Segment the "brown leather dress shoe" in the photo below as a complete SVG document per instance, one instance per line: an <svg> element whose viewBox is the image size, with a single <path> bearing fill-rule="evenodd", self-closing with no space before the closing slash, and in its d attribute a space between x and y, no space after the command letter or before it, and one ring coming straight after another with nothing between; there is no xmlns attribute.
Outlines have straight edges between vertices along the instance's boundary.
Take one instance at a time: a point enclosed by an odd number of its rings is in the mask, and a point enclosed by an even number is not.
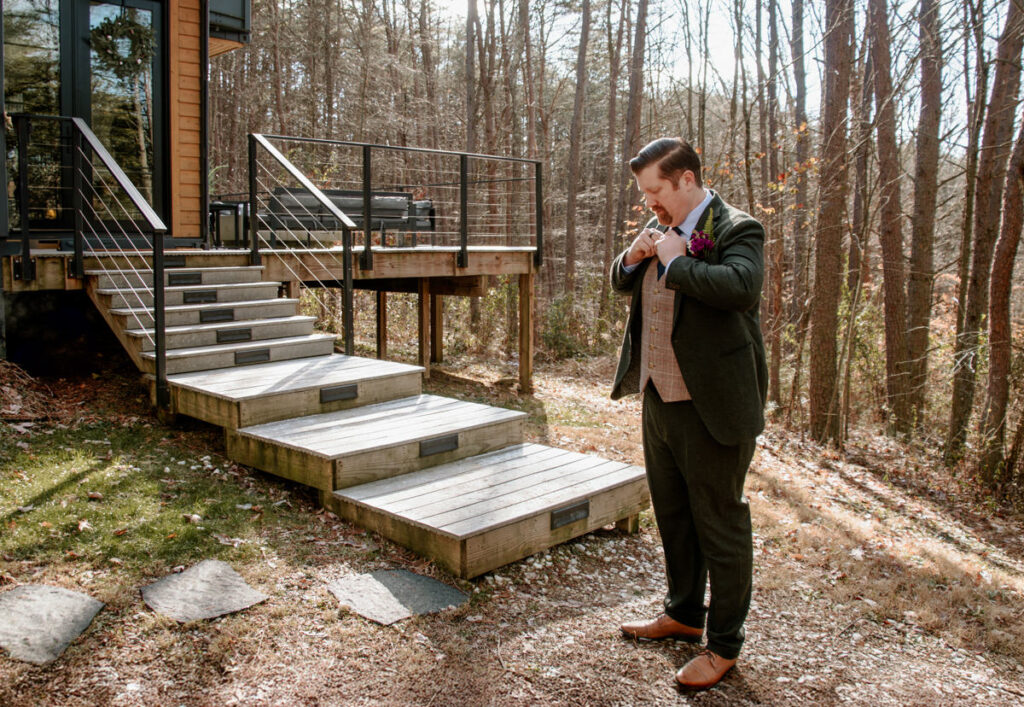
<svg viewBox="0 0 1024 707"><path fill-rule="evenodd" d="M675 679L680 688L688 690L705 690L717 684L722 678L736 663L737 659L725 659L709 650L705 650L685 664L676 674Z"/></svg>
<svg viewBox="0 0 1024 707"><path fill-rule="evenodd" d="M655 620L647 622L642 621L626 623L620 627L622 632L626 637L638 640L661 640L671 638L692 643L699 642L703 635L703 629L695 628L680 623L665 614L661 614Z"/></svg>

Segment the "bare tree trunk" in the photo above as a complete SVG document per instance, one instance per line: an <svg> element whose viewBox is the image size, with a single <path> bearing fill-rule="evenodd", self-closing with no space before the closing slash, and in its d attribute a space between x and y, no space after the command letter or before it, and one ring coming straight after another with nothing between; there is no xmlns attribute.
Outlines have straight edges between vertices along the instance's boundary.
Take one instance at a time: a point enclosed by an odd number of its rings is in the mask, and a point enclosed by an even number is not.
<svg viewBox="0 0 1024 707"><path fill-rule="evenodd" d="M1003 204L1003 220L1000 235L995 250L990 287L989 338L990 353L986 412L983 430L984 449L979 471L982 480L990 489L1000 483L999 473L1003 458L1012 353L1011 304L1010 298L1013 284L1013 271L1024 220L1024 123L1022 123L1008 172Z"/></svg>
<svg viewBox="0 0 1024 707"><path fill-rule="evenodd" d="M278 122L279 135L288 135L285 119L284 98L284 84L283 69L280 51L281 45L280 28L283 24L280 15L278 0L271 0L270 4L272 21L274 29L273 54L273 65L275 105Z"/></svg>
<svg viewBox="0 0 1024 707"><path fill-rule="evenodd" d="M989 65L985 58L984 46L985 42L983 0L978 0L977 6L964 2L964 66L970 65L968 36L973 34L975 45L975 60L973 70L975 77L975 86L973 98L971 92L970 71L964 71L965 94L968 98L968 145L966 153L964 213L958 262L958 281L956 341L960 342L964 330L969 269L972 251L972 233L980 139L987 102L988 73ZM946 463L954 461L954 456L947 453ZM956 371L958 359L954 356L954 371Z"/></svg>
<svg viewBox="0 0 1024 707"><path fill-rule="evenodd" d="M849 293L867 285L870 218L869 162L873 145L871 138L872 122L872 99L874 88L874 67L869 49L865 48L861 84L860 104L856 112L858 117L856 137L856 142L854 148L855 170L852 222L852 230L850 239L847 278L847 286Z"/></svg>
<svg viewBox="0 0 1024 707"><path fill-rule="evenodd" d="M852 0L826 0L825 64L824 69L825 83L821 107L823 138L821 153L822 166L819 199L819 212L816 230L814 295L811 313L810 408L811 437L821 442L838 439L836 348L839 295L839 281L835 274L841 271L841 249L843 236L846 184L846 142L849 90L852 56Z"/></svg>
<svg viewBox="0 0 1024 707"><path fill-rule="evenodd" d="M630 63L629 92L627 102L625 136L622 147L622 179L620 186L616 223L622 225L627 210L638 203L638 194L633 187L628 162L636 153L640 146L640 127L643 86L644 49L647 30L646 22L647 18L648 0L638 0L634 39Z"/></svg>
<svg viewBox="0 0 1024 707"><path fill-rule="evenodd" d="M473 153L478 151L477 143L476 122L477 109L475 56L477 43L476 36L479 25L476 0L467 0L466 43L465 73L466 89L466 152ZM476 327L480 324L481 314L479 297L473 296L470 300L470 319L472 327Z"/></svg>
<svg viewBox="0 0 1024 707"><path fill-rule="evenodd" d="M810 144L807 129L806 96L807 91L803 41L803 0L792 0L792 12L791 45L795 88L794 115L796 138L795 157L797 167L795 177L796 181L792 236L793 242L793 270L790 321L797 322L806 310L808 294L809 236L808 184L806 173L808 166Z"/></svg>
<svg viewBox="0 0 1024 707"><path fill-rule="evenodd" d="M628 10L627 0L621 0L619 21L614 41L612 37L611 1L607 6L607 39L609 58L609 69L606 154L607 162L605 176L605 219L603 273L609 273L613 253L613 241L618 225L613 222L614 211L615 175L621 172L616 158L617 108L618 86L625 15ZM610 292L606 279L602 278L604 288L601 300L600 321L604 322L607 316Z"/></svg>
<svg viewBox="0 0 1024 707"><path fill-rule="evenodd" d="M911 422L908 406L909 383L906 352L906 307L903 257L902 224L899 154L896 138L895 97L892 89L890 43L887 0L869 0L871 15L872 55L874 67L880 190L879 211L880 215L879 236L883 259L884 308L887 400L895 432L905 434L910 430Z"/></svg>
<svg viewBox="0 0 1024 707"><path fill-rule="evenodd" d="M576 206L582 143L584 103L586 88L586 59L590 28L590 0L582 0L582 25L577 55L575 96L568 151L568 187L566 211L566 257L564 293L571 298L575 289L576 261Z"/></svg>
<svg viewBox="0 0 1024 707"><path fill-rule="evenodd" d="M991 97L986 119L979 161L974 216L974 251L968 288L963 334L957 339L953 397L945 454L947 461L954 461L962 456L968 422L973 407L976 375L975 359L980 341L981 318L988 311L988 294L992 255L999 226L1006 165L1009 154L1020 80L1020 58L1024 37L1024 7L1019 1L1009 2L1004 30L998 43Z"/></svg>
<svg viewBox="0 0 1024 707"><path fill-rule="evenodd" d="M784 262L783 213L781 194L781 186L778 182L781 171L779 161L778 100L777 96L778 52L778 0L768 0L768 20L769 50L767 86L768 150L768 169L769 179L765 185L774 184L766 202L771 206L767 221L767 233L766 244L768 267L767 278L768 282L769 340L770 357L769 362L769 399L778 403L782 402L780 380L782 351L783 297Z"/></svg>
<svg viewBox="0 0 1024 707"><path fill-rule="evenodd" d="M744 139L743 155L744 179L747 201L747 213L755 213L755 201L753 187L751 140L751 126L752 110L749 103L746 62L740 62L741 91ZM736 53L742 57L743 51L744 22L743 13L743 0L736 0L734 7L734 17L736 25Z"/></svg>
<svg viewBox="0 0 1024 707"><path fill-rule="evenodd" d="M427 0L421 0L418 16L418 24L420 47L421 52L428 114L430 118L427 130L427 147L434 149L439 147L437 112L437 82L436 67L433 55L433 41L430 35L430 6Z"/></svg>
<svg viewBox="0 0 1024 707"><path fill-rule="evenodd" d="M916 428L922 426L928 365L928 347L932 296L934 236L937 193L942 86L942 53L938 9L934 0L921 0L919 13L921 78L921 106L917 138L914 211L907 299L907 354L909 369L909 410Z"/></svg>

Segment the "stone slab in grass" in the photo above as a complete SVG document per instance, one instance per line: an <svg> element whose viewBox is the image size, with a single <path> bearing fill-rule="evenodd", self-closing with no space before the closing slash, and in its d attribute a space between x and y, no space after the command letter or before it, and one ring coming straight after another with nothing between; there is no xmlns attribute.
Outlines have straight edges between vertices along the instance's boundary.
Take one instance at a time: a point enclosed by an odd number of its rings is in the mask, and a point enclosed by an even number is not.
<svg viewBox="0 0 1024 707"><path fill-rule="evenodd" d="M13 658L42 666L57 659L74 639L84 632L104 604L84 594L57 587L45 585L22 585L0 594L0 647L5 648Z"/></svg>
<svg viewBox="0 0 1024 707"><path fill-rule="evenodd" d="M403 570L381 570L368 574L354 575L337 580L329 584L328 588L342 604L364 617L384 625L388 625L411 616L435 612L464 603L468 598L467 594L436 580Z"/></svg>
<svg viewBox="0 0 1024 707"><path fill-rule="evenodd" d="M246 583L243 578L226 563L218 560L204 560L185 571L167 576L141 589L144 602L156 612L180 622L213 618L242 610L265 600L267 596L255 590Z"/></svg>

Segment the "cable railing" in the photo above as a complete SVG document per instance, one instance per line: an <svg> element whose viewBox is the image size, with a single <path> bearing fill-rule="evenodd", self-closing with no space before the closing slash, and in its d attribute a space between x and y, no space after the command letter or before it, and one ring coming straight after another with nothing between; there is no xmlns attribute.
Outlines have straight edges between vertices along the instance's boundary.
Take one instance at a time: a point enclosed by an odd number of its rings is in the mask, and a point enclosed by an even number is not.
<svg viewBox="0 0 1024 707"><path fill-rule="evenodd" d="M170 401L166 372L164 256L163 242L167 227L84 120L76 117L18 114L12 116L17 143L17 210L21 240L21 257L15 264L15 278L27 281L36 279L35 264L32 258L33 224L40 220L33 214L42 206L47 217L73 233L73 254L70 267L71 275L80 279L84 277L84 259L88 254L125 298L129 315L154 349L157 405L166 409ZM39 124L57 124L57 134L43 133L50 142L36 145L36 150L48 151L51 159L30 158L33 127ZM151 284L146 287L146 261L151 260ZM150 258L140 249L139 243L151 244ZM110 255L117 255L123 266L114 268ZM146 322L139 312L149 312L152 323ZM123 287L118 276L125 276Z"/></svg>
<svg viewBox="0 0 1024 707"><path fill-rule="evenodd" d="M531 247L537 267L542 263L543 243L542 177L540 160L325 139L259 134L259 143L272 146L356 224L354 229L362 232L359 268L372 270L374 248L432 246L458 249L457 266L467 268L469 247ZM306 231L331 230L322 220L333 215L324 210L302 213L313 201L279 184L263 194L258 225L267 229L273 246L291 236L286 225ZM261 185L252 183L252 175L257 171L250 158L249 213L255 213ZM249 244L254 242L250 221Z"/></svg>
<svg viewBox="0 0 1024 707"><path fill-rule="evenodd" d="M268 248L274 248L277 231L284 230L297 243L301 243L304 237L308 259L280 260L297 282L314 282L318 287L310 293L325 310L330 309L317 292L325 290L333 279L324 280L321 275L334 271L327 259L342 271L344 348L347 355L354 355L354 314L353 310L352 231L357 225L304 174L261 134L249 134L249 224L250 260L253 265L261 264L260 245L264 242ZM306 194L312 199L292 199L287 214L274 210L274 203L265 196L273 194ZM341 258L334 243L326 243L319 235L341 230ZM289 193L286 181L275 173L275 167L300 185ZM269 156L270 161L259 159L262 154Z"/></svg>
<svg viewBox="0 0 1024 707"><path fill-rule="evenodd" d="M247 193L238 182L223 185L236 193L217 197L214 214L216 244L221 245L220 214L233 218L237 242L248 247L252 264L260 263L265 251L303 251L299 257L280 258L280 265L292 281L305 285L307 294L326 312L334 308L320 296L330 287L342 287L342 326L346 353L353 353L353 267L372 271L374 254L385 249L426 247L455 251L457 268L468 268L470 247L532 248L535 266L542 264L543 242L541 162L534 160L438 150L253 133L249 137ZM353 242L353 231L363 236Z"/></svg>

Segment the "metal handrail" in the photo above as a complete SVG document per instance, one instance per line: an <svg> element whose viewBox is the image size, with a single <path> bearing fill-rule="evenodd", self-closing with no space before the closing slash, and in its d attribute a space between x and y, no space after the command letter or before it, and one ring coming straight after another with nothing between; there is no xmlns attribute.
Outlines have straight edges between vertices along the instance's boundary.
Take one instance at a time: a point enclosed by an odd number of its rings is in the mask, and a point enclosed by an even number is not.
<svg viewBox="0 0 1024 707"><path fill-rule="evenodd" d="M356 147L366 147L376 149L435 154L447 156L464 155L469 158L496 160L534 164L541 164L539 159L512 157L479 153L473 153L426 148L410 147L398 145L389 145L351 141L345 141L322 138L316 138L293 136L285 136L263 133L263 137L270 140L281 140L295 142L301 142L330 145L336 145Z"/></svg>
<svg viewBox="0 0 1024 707"><path fill-rule="evenodd" d="M324 206L328 209L330 213L342 223L345 228L356 229L355 223L340 209L275 147L262 134L252 133L251 137L274 157L290 174Z"/></svg>
<svg viewBox="0 0 1024 707"><path fill-rule="evenodd" d="M325 208L342 225L343 273L343 323L346 355L354 355L354 332L352 250L351 230L357 225L318 188L286 157L261 134L249 133L249 181L250 185L249 206L249 224L252 265L260 264L258 227L259 223L257 196L257 163L256 156L257 146L261 147Z"/></svg>
<svg viewBox="0 0 1024 707"><path fill-rule="evenodd" d="M21 226L23 245L22 279L34 279L35 274L30 261L30 231L28 215L27 148L30 121L37 120L65 123L72 125L72 141L75 188L74 262L75 276L83 277L82 260L84 234L79 184L81 175L80 154L82 146L79 140L84 140L88 147L110 174L148 224L152 241L153 315L156 391L157 405L164 409L171 403L166 371L166 341L163 237L167 230L167 226L130 180L117 162L83 119L75 117L29 114L16 114L11 116L18 130L19 148L19 171Z"/></svg>

